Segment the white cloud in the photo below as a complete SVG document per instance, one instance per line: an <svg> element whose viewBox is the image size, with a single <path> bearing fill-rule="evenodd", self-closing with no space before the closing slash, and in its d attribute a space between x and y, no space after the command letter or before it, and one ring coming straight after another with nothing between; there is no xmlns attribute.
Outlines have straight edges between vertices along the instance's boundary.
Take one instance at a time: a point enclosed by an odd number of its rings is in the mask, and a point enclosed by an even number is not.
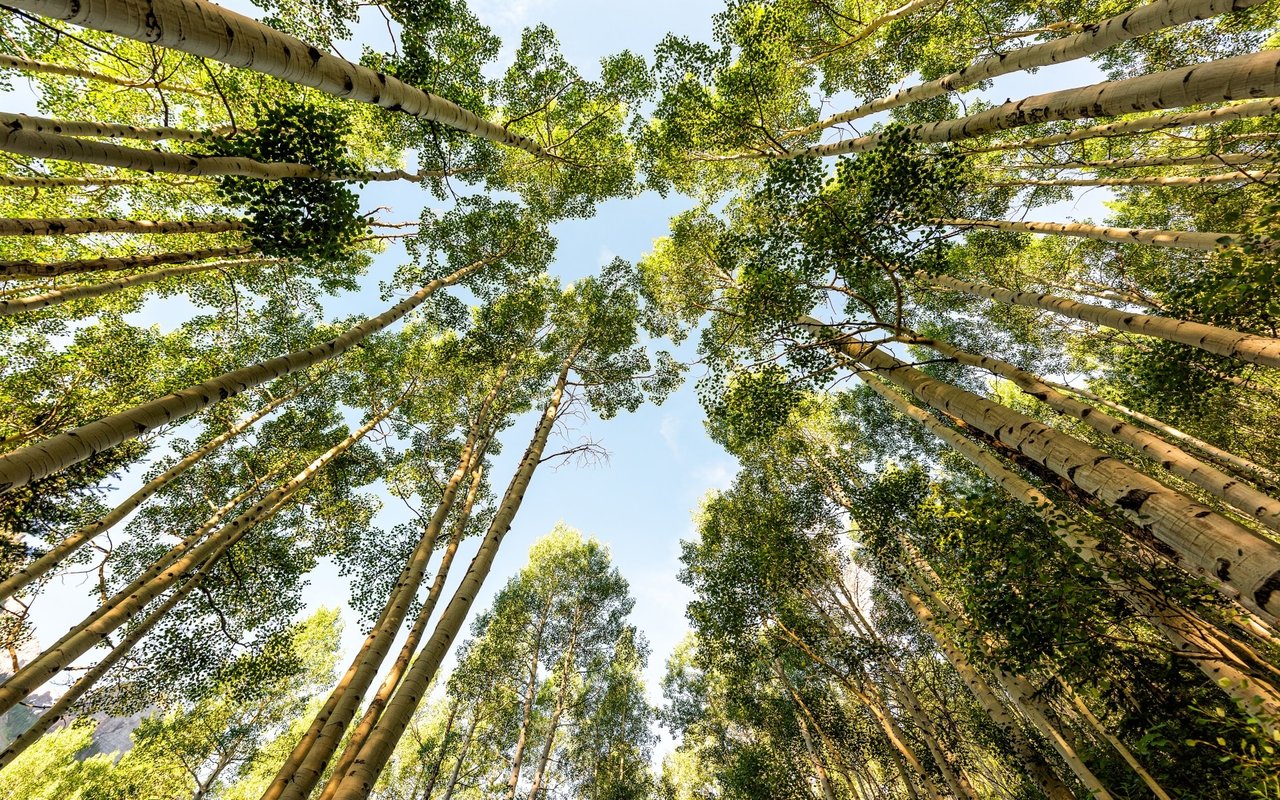
<svg viewBox="0 0 1280 800"><path fill-rule="evenodd" d="M704 465L694 470L693 477L700 485L696 494L700 496L708 489L727 490L731 487L735 473L734 464L727 460L720 460L711 464Z"/></svg>
<svg viewBox="0 0 1280 800"><path fill-rule="evenodd" d="M681 424L680 420L675 414L667 413L662 416L659 426L659 433L665 443L676 459L680 459L682 454L679 441L679 436Z"/></svg>

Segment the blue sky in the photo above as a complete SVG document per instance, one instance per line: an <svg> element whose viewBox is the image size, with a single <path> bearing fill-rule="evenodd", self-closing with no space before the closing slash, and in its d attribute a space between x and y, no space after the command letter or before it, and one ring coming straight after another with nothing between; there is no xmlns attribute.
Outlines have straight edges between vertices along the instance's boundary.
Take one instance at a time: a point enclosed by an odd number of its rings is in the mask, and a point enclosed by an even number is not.
<svg viewBox="0 0 1280 800"><path fill-rule="evenodd" d="M677 580L679 541L692 535L691 512L709 490L727 487L736 468L732 459L706 437L694 391L695 369L687 383L660 408L651 405L609 421L589 420L584 429L610 452L607 465L542 469L537 475L474 609L486 608L496 590L523 565L530 545L561 521L608 544L637 601L633 619L648 637L653 650L647 675L651 698L656 702L664 660L685 632L684 606L690 595ZM707 40L720 0L652 0L642 3L602 3L597 0L474 0L471 7L503 40L506 48L497 68L504 69L525 25L546 22L558 33L565 55L585 73L592 74L601 56L625 49L648 55L667 32ZM561 223L553 230L560 243L555 270L566 281L592 272L616 255L635 262L667 228L667 219L689 206L687 199L650 195L602 204L594 218ZM997 100L1086 84L1102 78L1090 64L1077 62L1034 73L1000 78L985 96ZM59 601L36 603L40 638L48 644L91 608L87 589L64 583L53 588ZM329 310L334 317L382 309L376 282L390 276L402 258L398 246L377 258L362 291L330 301ZM364 190L364 207L388 206L387 220L416 220L427 197L411 185L375 184ZM1036 210L1032 219L1102 218L1103 191L1080 194L1078 200ZM306 596L310 606L343 604L348 590L333 568L325 566L314 575ZM495 486L504 487L533 425L527 418L507 431L506 450L491 472ZM149 305L134 321L169 328L180 323L191 308L183 302ZM386 35L381 20L361 26L357 35L377 42ZM379 519L388 527L405 519L394 499ZM344 644L349 651L359 643L360 635L349 612ZM30 105L20 88L9 107ZM253 14L246 2L234 2L230 7Z"/></svg>

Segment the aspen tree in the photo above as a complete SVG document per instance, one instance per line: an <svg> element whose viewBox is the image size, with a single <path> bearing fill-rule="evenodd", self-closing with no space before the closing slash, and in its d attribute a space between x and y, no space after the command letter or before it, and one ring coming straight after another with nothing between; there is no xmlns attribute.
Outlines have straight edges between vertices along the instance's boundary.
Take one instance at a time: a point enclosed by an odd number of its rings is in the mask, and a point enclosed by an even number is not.
<svg viewBox="0 0 1280 800"><path fill-rule="evenodd" d="M216 261L175 267L89 284L69 286L38 294L9 299L0 299L0 316L10 316L31 312L61 304L99 297L134 287L162 281L172 278L204 272L233 270L240 267L264 265L271 262L263 258L233 261Z"/></svg>
<svg viewBox="0 0 1280 800"><path fill-rule="evenodd" d="M21 279L51 277L92 272L122 271L164 265L188 263L213 259L226 259L249 254L254 249L249 245L229 247L207 248L198 250L76 260L43 263L28 261L10 261L0 262L0 277Z"/></svg>
<svg viewBox="0 0 1280 800"><path fill-rule="evenodd" d="M98 233L153 234L181 234L238 232L247 230L247 224L240 220L157 221L105 218L51 218L35 219L5 218L0 220L0 236L50 236Z"/></svg>
<svg viewBox="0 0 1280 800"><path fill-rule="evenodd" d="M954 219L942 218L930 220L932 224L968 229L977 228L1003 231L1048 234L1090 239L1121 244L1134 244L1212 252L1223 250L1240 243L1242 235L1230 233L1197 232L1106 227L1079 223L1028 222L1018 221ZM1280 247L1280 242L1269 240L1261 245L1269 249Z"/></svg>

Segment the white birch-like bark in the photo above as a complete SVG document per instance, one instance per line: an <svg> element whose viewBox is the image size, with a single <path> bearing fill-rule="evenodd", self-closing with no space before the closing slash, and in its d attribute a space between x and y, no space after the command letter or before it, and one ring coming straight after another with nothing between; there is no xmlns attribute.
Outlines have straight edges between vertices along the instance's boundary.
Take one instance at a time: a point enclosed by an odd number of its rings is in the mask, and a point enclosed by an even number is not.
<svg viewBox="0 0 1280 800"><path fill-rule="evenodd" d="M160 89L171 92L178 92L210 99L219 99L217 95L192 88L144 79L135 80L83 68L34 60L12 54L0 54L0 68L7 68L29 73L58 75L81 78L133 89Z"/></svg>
<svg viewBox="0 0 1280 800"><path fill-rule="evenodd" d="M938 218L929 221L934 224L960 228L975 228L1014 232L1049 234L1124 244L1138 243L1153 246L1213 252L1226 249L1238 243L1244 237L1235 233L1203 232L1150 229L1120 228L1077 223L1060 223L1029 221L979 220L960 218ZM1269 249L1280 248L1280 240L1272 240L1262 243Z"/></svg>
<svg viewBox="0 0 1280 800"><path fill-rule="evenodd" d="M1093 55L1116 45L1142 36L1197 20L1207 19L1259 4L1263 0L1158 0L1127 12L1087 26L1080 33L1024 47L978 61L938 79L911 86L827 118L792 135L800 136L914 102L939 96L998 76L1066 62Z"/></svg>
<svg viewBox="0 0 1280 800"><path fill-rule="evenodd" d="M51 236L96 233L159 234L186 234L235 232L248 230L246 223L240 220L228 220L158 221L90 217L86 218L0 218L0 236Z"/></svg>
<svg viewBox="0 0 1280 800"><path fill-rule="evenodd" d="M0 317L21 314L71 302L99 297L136 286L159 282L174 277L207 271L232 269L248 265L267 263L265 259L206 262L133 275L93 284L70 286L38 294L10 299L0 299Z"/></svg>
<svg viewBox="0 0 1280 800"><path fill-rule="evenodd" d="M1208 166L1215 167L1259 164L1268 167L1275 159L1275 153L1211 153L1184 156L1170 155L1075 161L1071 160L1051 163L1026 162L998 165L1002 169L1037 170L1042 169L1120 169L1177 166Z"/></svg>
<svg viewBox="0 0 1280 800"><path fill-rule="evenodd" d="M164 265L189 263L211 259L227 259L248 254L253 250L251 245L232 247L206 248L200 250L157 253L140 255L71 260L60 262L0 261L0 279L24 279L54 277L64 275L91 272L122 271Z"/></svg>
<svg viewBox="0 0 1280 800"><path fill-rule="evenodd" d="M35 133L47 133L71 137L118 138L152 141L172 140L194 142L206 137L220 135L213 131L200 131L167 126L136 126L124 124L83 121L72 121L53 119L24 114L0 113L0 120L4 124Z"/></svg>
<svg viewBox="0 0 1280 800"><path fill-rule="evenodd" d="M1122 442L1167 470L1223 500L1239 511L1274 531L1280 532L1280 501L1234 478L1159 437L1059 391L1039 377L1004 360L972 353L937 339L911 336L906 339L912 343L925 346L962 364L989 371L1012 382L1027 394L1046 404L1055 411L1078 420L1103 435Z"/></svg>
<svg viewBox="0 0 1280 800"><path fill-rule="evenodd" d="M1035 179L1006 180L990 182L988 186L997 187L1063 186L1078 187L1111 186L1204 186L1231 183L1268 183L1280 181L1280 171L1237 171L1203 176L1153 176Z"/></svg>
<svg viewBox="0 0 1280 800"><path fill-rule="evenodd" d="M929 275L922 279L936 288L954 291L1003 303L1050 311L1057 314L1101 326L1195 347L1219 355L1272 367L1280 367L1280 339L1242 332L1174 318L1152 316L1083 303L1047 294L1013 291L993 286L964 281L942 275Z"/></svg>
<svg viewBox="0 0 1280 800"><path fill-rule="evenodd" d="M232 371L158 399L86 424L0 457L0 494L65 468L83 459L161 426L186 417L215 403L253 387L339 356L400 319L418 306L437 290L452 285L504 256L514 246L514 242L496 254L472 263L448 275L429 282L412 295L378 315L367 319L327 342Z"/></svg>
<svg viewBox="0 0 1280 800"><path fill-rule="evenodd" d="M417 657L363 746L352 768L341 780L334 795L335 800L362 800L368 795L425 694L426 690L462 625L478 591L492 566L494 557L520 506L558 416L575 351L562 365L551 396L540 417L537 427L478 550L423 650Z"/></svg>
<svg viewBox="0 0 1280 800"><path fill-rule="evenodd" d="M372 104L436 122L499 144L517 147L537 156L547 155L537 143L478 116L445 99L423 91L390 76L347 61L261 23L204 0L13 0L12 5L28 12L263 73L333 95Z"/></svg>
<svg viewBox="0 0 1280 800"><path fill-rule="evenodd" d="M1131 78L1053 92L1005 103L992 109L956 119L912 125L906 129L913 140L923 143L941 143L967 140L1018 127L1056 120L1066 120L1119 115L1137 112L1233 100L1275 96L1280 94L1280 51L1269 50ZM836 143L797 148L779 155L783 158L810 156L822 157L869 151L881 143L884 134L876 133Z"/></svg>
<svg viewBox="0 0 1280 800"><path fill-rule="evenodd" d="M966 150L969 154L1021 149L1038 149L1086 139L1118 137L1181 128L1201 126L1234 120L1274 115L1280 112L1280 99L1272 99L1242 102L1203 111L1156 114L1099 125L1082 127L1068 132L1037 137L1011 142L1003 142Z"/></svg>

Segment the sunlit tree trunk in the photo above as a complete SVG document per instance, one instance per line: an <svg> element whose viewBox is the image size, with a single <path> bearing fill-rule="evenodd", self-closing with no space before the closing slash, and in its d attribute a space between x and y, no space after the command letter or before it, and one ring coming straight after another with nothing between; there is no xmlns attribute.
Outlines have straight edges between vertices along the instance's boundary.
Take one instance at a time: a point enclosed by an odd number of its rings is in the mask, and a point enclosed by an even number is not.
<svg viewBox="0 0 1280 800"><path fill-rule="evenodd" d="M1241 237L1234 233L1195 232L1149 229L1117 228L1078 223L1064 223L966 219L960 218L939 218L930 220L932 224L969 229L973 228L1015 232L1049 234L1124 244L1138 243L1153 246L1204 251L1219 251L1236 244ZM1271 246L1280 246L1280 242L1275 242Z"/></svg>
<svg viewBox="0 0 1280 800"><path fill-rule="evenodd" d="M255 527L272 516L321 469L356 443L391 413L389 408L377 414L340 442L315 459L296 475L269 493L203 542L159 570L150 569L144 574L140 586L137 581L108 600L104 605L0 685L0 713L5 713L96 646L150 602L166 591L186 574L213 556L233 546Z"/></svg>
<svg viewBox="0 0 1280 800"><path fill-rule="evenodd" d="M1000 188L1043 186L1072 186L1077 187L1100 186L1203 186L1230 183L1268 183L1280 181L1280 172L1265 171L1239 171L1201 176L1141 176L1117 178L1063 178L1004 180L991 182L987 185Z"/></svg>
<svg viewBox="0 0 1280 800"><path fill-rule="evenodd" d="M1007 52L975 62L962 69L937 79L908 87L828 118L795 134L800 136L914 102L931 98L999 76L1084 58L1126 41L1197 20L1206 19L1259 4L1263 0L1159 0L1085 27L1079 33Z"/></svg>
<svg viewBox="0 0 1280 800"><path fill-rule="evenodd" d="M1268 154L1246 153L1211 153L1198 155L1182 156L1167 155L1151 157L1133 157L1078 161L1072 160L1050 163L1024 162L1000 165L1001 169L1039 170L1044 169L1121 169L1177 166L1214 167L1258 164L1265 167L1273 156Z"/></svg>
<svg viewBox="0 0 1280 800"><path fill-rule="evenodd" d="M0 600L6 599L45 575L80 547L112 528L141 506L145 501L223 445L247 430L259 421L315 384L318 378L307 383L299 389L274 399L192 452L145 484L101 518L78 529L43 555L10 576L0 585Z"/></svg>
<svg viewBox="0 0 1280 800"><path fill-rule="evenodd" d="M1013 291L989 285L964 281L944 275L921 276L922 280L934 287L1004 303L1045 310L1067 317L1114 329L1195 347L1215 354L1272 367L1280 367L1280 339L1246 333L1190 321L1135 313L1083 303L1047 294Z"/></svg>
<svg viewBox="0 0 1280 800"><path fill-rule="evenodd" d="M248 230L247 224L240 220L155 221L105 218L0 218L0 236L50 236L95 233L163 234L222 233Z"/></svg>
<svg viewBox="0 0 1280 800"><path fill-rule="evenodd" d="M538 800L539 794L544 793L546 773L559 728L561 718L568 700L568 694L574 672L574 651L575 641L572 637L563 658L560 684L558 688L556 703L551 716L547 723L548 727L528 795L529 800Z"/></svg>
<svg viewBox="0 0 1280 800"><path fill-rule="evenodd" d="M834 344L840 351L928 405L960 419L1070 481L1148 530L1177 553L1179 566L1193 574L1216 580L1229 597L1272 622L1280 609L1280 547L1083 442L995 402L934 379L874 346L842 342ZM815 320L800 323L816 335L824 335L825 329Z"/></svg>
<svg viewBox="0 0 1280 800"><path fill-rule="evenodd" d="M1001 359L974 354L937 339L908 336L908 340L915 344L924 345L957 362L989 371L1011 381L1027 394L1039 400L1058 412L1081 421L1105 437L1116 439L1157 463L1170 472L1196 485L1271 529L1280 533L1280 502L1156 436L1060 392L1037 376Z"/></svg>
<svg viewBox="0 0 1280 800"><path fill-rule="evenodd" d="M147 141L173 140L194 142L208 136L216 136L223 132L191 130L166 126L143 127L123 124L82 121L72 121L53 119L23 114L0 113L3 124L34 133L46 133L72 137L120 138Z"/></svg>
<svg viewBox="0 0 1280 800"><path fill-rule="evenodd" d="M1086 139L1116 137L1180 128L1201 126L1234 120L1274 115L1280 112L1280 99L1272 99L1243 102L1203 111L1157 114L1094 126L1082 127L1069 132L1036 137L1018 141L998 143L967 150L971 153L993 152L1015 149L1038 149Z"/></svg>
<svg viewBox="0 0 1280 800"><path fill-rule="evenodd" d="M426 690L463 623L479 589L492 566L495 555L519 508L558 417L570 370L580 350L576 348L562 365L550 397L540 417L533 436L500 503L477 553L437 624L429 641L416 659L363 747L351 770L342 778L335 796L339 800L362 800L368 795L425 694Z"/></svg>
<svg viewBox="0 0 1280 800"><path fill-rule="evenodd" d="M846 39L806 60L806 64L816 63L829 57L833 54L844 50L866 40L882 27L926 8L939 4L940 0L908 0L910 1L874 18L868 22L856 33Z"/></svg>
<svg viewBox="0 0 1280 800"><path fill-rule="evenodd" d="M25 11L241 67L338 96L399 111L472 134L494 142L521 148L538 157L545 154L535 142L479 117L449 101L420 90L397 79L340 58L247 17L202 0L13 0L13 5Z"/></svg>
<svg viewBox="0 0 1280 800"><path fill-rule="evenodd" d="M130 270L162 265L181 264L214 259L232 258L252 252L252 245L232 247L206 248L198 250L160 253L141 255L72 260L61 262L0 261L0 278L42 278L90 272Z"/></svg>
<svg viewBox="0 0 1280 800"><path fill-rule="evenodd" d="M1059 675L1058 680L1071 700L1076 709L1098 736L1107 741L1143 781L1158 800L1173 800L1156 779L1139 761L1130 749L1103 724L1093 713L1080 695Z"/></svg>
<svg viewBox="0 0 1280 800"><path fill-rule="evenodd" d="M451 800L457 787L461 770L475 734L479 719L479 709L473 712L472 719L452 770L444 793L441 800Z"/></svg>
<svg viewBox="0 0 1280 800"><path fill-rule="evenodd" d="M155 428L186 417L219 401L253 387L337 357L397 321L424 302L435 291L453 284L505 256L514 243L500 251L428 283L412 295L378 315L367 319L327 342L226 373L196 385L95 421L0 457L0 494L65 468L92 455L139 436Z"/></svg>
<svg viewBox="0 0 1280 800"><path fill-rule="evenodd" d="M269 262L260 260L218 261L176 267L90 284L71 286L33 295L9 299L0 299L0 317L17 315L67 303L99 297L143 285L159 282L171 278L216 270L220 271L252 265L261 265Z"/></svg>
<svg viewBox="0 0 1280 800"><path fill-rule="evenodd" d="M1241 641L1224 642L1213 626L1178 607L1149 585L1136 585L1115 578L1114 548L1107 548L1088 532L1073 522L1044 494L1004 465L997 457L918 407L911 404L875 374L863 374L869 385L899 411L917 422L979 469L1014 499L1032 509L1047 523L1049 531L1067 548L1089 563L1097 566L1113 589L1133 605L1136 611L1162 633L1173 646L1175 653L1186 657L1218 688L1248 709L1256 709L1280 719L1280 692L1267 677L1266 662Z"/></svg>
<svg viewBox="0 0 1280 800"><path fill-rule="evenodd" d="M489 413L502 386L500 379L486 395L471 425L456 467L442 488L441 497L414 550L404 567L374 626L347 670L281 768L263 796L264 800L305 800L311 793L338 748L369 687L373 682L408 614L421 584L440 532L453 507L458 490L474 468Z"/></svg>
<svg viewBox="0 0 1280 800"><path fill-rule="evenodd" d="M1240 99L1280 95L1280 54L1269 50L1137 77L1053 92L1005 103L992 109L956 119L912 125L906 129L910 138L920 143L937 143L967 140L1018 127L1050 121L1121 115L1136 112ZM780 157L829 156L869 151L882 143L884 133L875 133L835 143L798 148L786 152Z"/></svg>
<svg viewBox="0 0 1280 800"><path fill-rule="evenodd" d="M104 176L65 176L49 177L0 175L0 187L27 188L53 188L91 186L100 187L130 185L145 185L148 181L144 178L137 176L124 177ZM167 182L169 186L177 182Z"/></svg>

